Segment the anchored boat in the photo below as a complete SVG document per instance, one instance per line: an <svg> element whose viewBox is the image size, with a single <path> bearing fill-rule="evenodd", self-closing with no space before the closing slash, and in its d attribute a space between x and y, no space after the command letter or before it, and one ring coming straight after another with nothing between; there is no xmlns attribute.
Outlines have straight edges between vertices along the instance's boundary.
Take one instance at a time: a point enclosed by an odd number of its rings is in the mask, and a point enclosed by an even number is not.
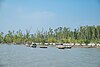
<svg viewBox="0 0 100 67"><path fill-rule="evenodd" d="M62 44L58 44L57 43L56 48L61 49L65 49L66 47Z"/></svg>
<svg viewBox="0 0 100 67"><path fill-rule="evenodd" d="M73 47L71 46L66 46L67 49L71 49Z"/></svg>
<svg viewBox="0 0 100 67"><path fill-rule="evenodd" d="M30 47L36 48L38 46L35 44L31 44Z"/></svg>
<svg viewBox="0 0 100 67"><path fill-rule="evenodd" d="M35 48L37 47L36 43L31 42L33 43L29 46Z"/></svg>
<svg viewBox="0 0 100 67"><path fill-rule="evenodd" d="M24 44L27 46L25 47L30 47L30 45L28 44Z"/></svg>
<svg viewBox="0 0 100 67"><path fill-rule="evenodd" d="M40 46L40 48L47 48L47 46Z"/></svg>
<svg viewBox="0 0 100 67"><path fill-rule="evenodd" d="M71 45L63 44L58 44L55 46L59 49L66 49L64 48L68 49L71 49L73 47Z"/></svg>

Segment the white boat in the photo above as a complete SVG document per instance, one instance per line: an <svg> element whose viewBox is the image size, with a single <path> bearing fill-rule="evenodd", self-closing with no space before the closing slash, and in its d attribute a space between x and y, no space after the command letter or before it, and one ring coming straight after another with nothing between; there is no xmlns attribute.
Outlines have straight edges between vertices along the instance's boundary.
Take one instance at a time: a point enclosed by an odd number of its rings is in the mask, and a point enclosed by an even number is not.
<svg viewBox="0 0 100 67"><path fill-rule="evenodd" d="M25 47L30 47L30 45L28 44L24 44L27 46Z"/></svg>
<svg viewBox="0 0 100 67"><path fill-rule="evenodd" d="M29 46L35 48L38 46L36 44L32 42L33 43Z"/></svg>
<svg viewBox="0 0 100 67"><path fill-rule="evenodd" d="M58 44L57 43L56 48L61 49L65 49L66 47L62 44Z"/></svg>

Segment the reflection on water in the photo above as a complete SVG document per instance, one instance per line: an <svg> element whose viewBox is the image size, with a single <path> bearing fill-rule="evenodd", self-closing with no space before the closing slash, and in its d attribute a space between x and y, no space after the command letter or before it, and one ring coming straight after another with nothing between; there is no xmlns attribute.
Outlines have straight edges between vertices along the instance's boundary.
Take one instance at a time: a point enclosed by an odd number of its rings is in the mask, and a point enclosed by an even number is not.
<svg viewBox="0 0 100 67"><path fill-rule="evenodd" d="M73 48L69 50L67 49L58 49L54 47L49 47L44 49L42 48L33 48L27 47L23 45L0 45L0 67L100 67L100 48Z"/></svg>

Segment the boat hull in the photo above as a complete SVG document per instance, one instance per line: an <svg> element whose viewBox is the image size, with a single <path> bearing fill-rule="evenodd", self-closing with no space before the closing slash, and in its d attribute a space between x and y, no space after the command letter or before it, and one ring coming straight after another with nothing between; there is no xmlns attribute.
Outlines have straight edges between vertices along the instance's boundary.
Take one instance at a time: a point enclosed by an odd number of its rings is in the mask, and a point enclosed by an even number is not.
<svg viewBox="0 0 100 67"><path fill-rule="evenodd" d="M40 46L40 48L47 48L47 46Z"/></svg>
<svg viewBox="0 0 100 67"><path fill-rule="evenodd" d="M56 48L61 49L65 49L66 47L62 45L57 45Z"/></svg>

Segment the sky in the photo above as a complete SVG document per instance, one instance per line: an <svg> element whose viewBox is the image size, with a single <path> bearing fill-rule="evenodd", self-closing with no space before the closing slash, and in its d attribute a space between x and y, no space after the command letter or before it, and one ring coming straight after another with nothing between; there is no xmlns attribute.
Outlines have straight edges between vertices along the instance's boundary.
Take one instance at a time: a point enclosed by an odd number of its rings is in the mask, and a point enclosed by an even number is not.
<svg viewBox="0 0 100 67"><path fill-rule="evenodd" d="M16 31L20 29L23 31L27 30L26 29L31 31L33 33L37 31L38 30L48 30L50 27L56 29L54 28L61 27L68 27L72 29L77 28L81 26L90 25L100 25L100 0L0 0L0 32L8 32L8 30L14 30Z"/></svg>

